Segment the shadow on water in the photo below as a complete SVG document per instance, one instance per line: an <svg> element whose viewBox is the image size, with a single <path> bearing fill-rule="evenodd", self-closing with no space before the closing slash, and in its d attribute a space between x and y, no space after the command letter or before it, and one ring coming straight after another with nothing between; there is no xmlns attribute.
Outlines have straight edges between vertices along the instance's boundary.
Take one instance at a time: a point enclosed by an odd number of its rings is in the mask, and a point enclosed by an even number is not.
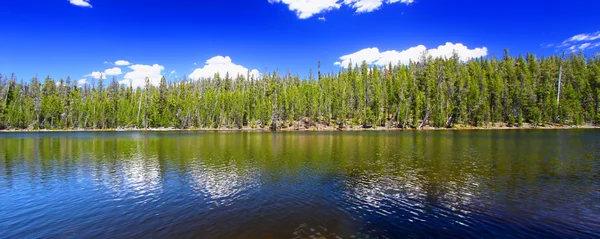
<svg viewBox="0 0 600 239"><path fill-rule="evenodd" d="M7 238L63 237L84 238L95 237L254 238L503 238L538 237L543 238L600 237L600 175L600 137L595 130L558 130L554 131L394 132L334 132L278 133L256 132L87 132L65 133L17 133L0 135L0 229Z"/></svg>

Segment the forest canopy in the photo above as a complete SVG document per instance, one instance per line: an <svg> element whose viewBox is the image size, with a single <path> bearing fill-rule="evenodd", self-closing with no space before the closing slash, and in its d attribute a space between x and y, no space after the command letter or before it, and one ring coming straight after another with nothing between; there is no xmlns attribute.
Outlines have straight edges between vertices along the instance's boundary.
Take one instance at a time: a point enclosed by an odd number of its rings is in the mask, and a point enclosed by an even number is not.
<svg viewBox="0 0 600 239"><path fill-rule="evenodd" d="M600 56L586 58L582 53L541 58L529 54L511 57L506 50L503 58L480 58L462 62L456 55L450 58L424 57L407 65L370 66L365 63L351 64L336 73L322 74L319 63L316 75L312 71L307 78L277 72L265 73L258 77L218 75L210 79L180 79L169 83L163 76L159 85L151 85L147 79L145 87L134 88L130 85L121 85L115 77L110 81L96 78L92 84L80 85L69 78L56 80L48 76L44 80L34 77L29 81L17 80L15 74L0 76L0 129L73 129L156 128L160 127L185 129L194 128L294 127L319 124L340 127L361 126L365 127L384 126L390 128L452 127L456 124L483 126L499 123L508 126L559 124L566 125L599 124L600 68Z"/></svg>

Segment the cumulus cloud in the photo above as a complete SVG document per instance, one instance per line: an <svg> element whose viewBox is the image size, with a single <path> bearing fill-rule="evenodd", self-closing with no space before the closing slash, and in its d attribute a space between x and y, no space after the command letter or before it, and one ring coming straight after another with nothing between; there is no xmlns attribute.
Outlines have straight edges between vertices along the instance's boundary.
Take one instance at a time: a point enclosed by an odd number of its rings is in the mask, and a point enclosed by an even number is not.
<svg viewBox="0 0 600 239"><path fill-rule="evenodd" d="M93 78L98 79L102 78L105 79L107 75L108 76L112 76L121 75L122 73L121 69L117 67L115 67L113 68L107 69L103 72L99 72L97 71L86 75L84 76L89 76Z"/></svg>
<svg viewBox="0 0 600 239"><path fill-rule="evenodd" d="M150 84L154 85L158 85L162 76L162 71L165 69L164 66L156 64L152 65L135 64L128 67L133 71L125 73L124 80L120 81L121 84L127 84L131 83L134 88L139 86L140 87L145 87L145 79L149 77Z"/></svg>
<svg viewBox="0 0 600 239"><path fill-rule="evenodd" d="M224 57L222 56L215 56L215 57L208 59L205 64L204 67L195 69L189 76L190 79L196 80L202 78L212 78L217 72L223 78L228 72L231 78L236 78L239 74L245 77L249 73L251 77L255 77L255 78L259 76L259 71L255 69L250 70L243 66L233 63L229 56Z"/></svg>
<svg viewBox="0 0 600 239"><path fill-rule="evenodd" d="M380 53L378 48L365 48L354 53L348 54L340 57L341 62L338 61L333 64L337 65L341 65L346 66L352 61L356 63L361 63L359 62L365 61L369 64L372 64L377 61L381 58L381 53Z"/></svg>
<svg viewBox="0 0 600 239"><path fill-rule="evenodd" d="M87 79L83 78L79 80L78 79L78 84L83 85L87 84Z"/></svg>
<svg viewBox="0 0 600 239"><path fill-rule="evenodd" d="M289 10L294 11L298 17L298 18L303 19L309 18L316 14L332 10L337 9L344 5L353 8L358 13L371 12L380 8L384 4L402 3L409 4L414 2L414 0L268 0L268 2L272 4L277 3L282 3L288 5Z"/></svg>
<svg viewBox="0 0 600 239"><path fill-rule="evenodd" d="M115 65L120 66L126 66L130 65L130 62L125 60L118 60L114 62Z"/></svg>
<svg viewBox="0 0 600 239"><path fill-rule="evenodd" d="M103 72L93 72L84 76L87 76L85 77L89 76L96 79L105 78L105 74L104 76Z"/></svg>
<svg viewBox="0 0 600 239"><path fill-rule="evenodd" d="M423 44L400 51L392 50L380 52L378 48L368 48L360 50L354 53L349 54L339 57L340 61L333 63L336 65L347 67L350 62L354 64L361 64L364 60L368 64L373 64L381 66L385 66L390 63L395 64L408 64L411 60L414 61L418 60L424 53L435 58L439 57L446 58L452 57L455 52L459 56L461 60L467 60L488 55L488 49L485 47L470 49L466 46L460 43L454 44L448 41L445 45L441 45L436 48L431 49L427 49Z"/></svg>
<svg viewBox="0 0 600 239"><path fill-rule="evenodd" d="M272 4L275 3L282 3L288 5L289 10L294 11L298 17L298 18L303 19L309 18L315 14L327 11L334 9L338 9L341 5L338 0L268 0L268 2Z"/></svg>
<svg viewBox="0 0 600 239"><path fill-rule="evenodd" d="M104 75L113 76L122 74L122 72L120 68L116 67L113 68L107 69L106 69L104 73L106 74Z"/></svg>
<svg viewBox="0 0 600 239"><path fill-rule="evenodd" d="M69 0L69 2L73 5L83 7L87 7L91 8L92 6L89 2L91 1L89 0Z"/></svg>

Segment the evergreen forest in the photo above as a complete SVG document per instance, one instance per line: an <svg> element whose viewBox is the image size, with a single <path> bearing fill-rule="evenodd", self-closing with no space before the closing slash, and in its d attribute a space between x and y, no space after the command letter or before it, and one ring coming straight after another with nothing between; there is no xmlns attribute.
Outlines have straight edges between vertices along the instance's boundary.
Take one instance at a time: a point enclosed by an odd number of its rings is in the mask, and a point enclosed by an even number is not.
<svg viewBox="0 0 600 239"><path fill-rule="evenodd" d="M147 78L145 87L134 88L130 85L119 84L118 80L95 79L92 84L79 85L68 77L60 80L49 77L18 80L16 75L0 75L0 129L106 129L129 128L175 128L179 129L210 128L295 128L323 125L343 128L354 127L421 128L425 127L448 128L458 125L482 127L498 124L510 127L518 127L528 124L537 126L556 125L600 125L599 103L600 89L600 56L587 57L582 54L559 55L539 58L532 54L511 57L507 50L502 58L489 57L462 61L456 56L448 58L434 58L423 56L407 65L370 66L365 63L350 64L334 73L322 73L319 64L316 73L312 71L304 78L289 73L269 72L258 77L217 75L210 79L181 79L168 81L163 77L158 85L151 85Z"/></svg>

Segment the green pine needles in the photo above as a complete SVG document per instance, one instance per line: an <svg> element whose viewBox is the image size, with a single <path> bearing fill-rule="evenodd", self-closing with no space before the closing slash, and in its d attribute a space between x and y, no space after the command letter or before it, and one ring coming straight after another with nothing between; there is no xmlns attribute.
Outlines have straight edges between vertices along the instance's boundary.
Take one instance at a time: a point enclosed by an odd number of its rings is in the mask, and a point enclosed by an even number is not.
<svg viewBox="0 0 600 239"><path fill-rule="evenodd" d="M554 56L540 59L531 54L512 58L507 51L502 59L476 59L464 62L455 57L444 59L425 58L407 65L369 66L365 64L348 66L337 73L321 74L320 69L316 78L311 75L307 80L288 74L266 73L256 79L215 75L212 79L182 79L168 83L164 77L159 84L136 88L119 84L115 78L106 87L102 79L91 85L79 85L69 79L56 81L49 77L41 82L36 78L26 82L18 81L15 76L0 76L0 129L61 129L168 128L304 128L317 125L345 128L360 126L364 127L413 128L431 127L446 128L458 125L487 126L498 123L509 126L557 124L564 125L600 124L599 104L600 88L600 57L586 58L582 55Z"/></svg>

